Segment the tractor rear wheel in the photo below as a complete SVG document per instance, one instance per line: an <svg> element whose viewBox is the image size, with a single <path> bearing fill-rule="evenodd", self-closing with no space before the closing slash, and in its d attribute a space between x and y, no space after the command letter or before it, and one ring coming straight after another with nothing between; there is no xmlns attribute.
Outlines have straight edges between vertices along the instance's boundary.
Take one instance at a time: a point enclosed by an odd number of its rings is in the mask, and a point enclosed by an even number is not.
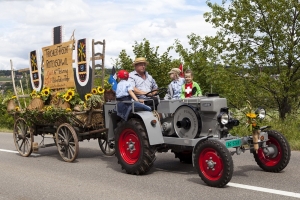
<svg viewBox="0 0 300 200"><path fill-rule="evenodd" d="M214 187L223 187L231 180L233 172L233 163L231 155L229 151L225 146L225 145L220 142L216 140L207 140L202 142L196 147L195 152L194 163L199 175L204 182L208 185Z"/></svg>
<svg viewBox="0 0 300 200"><path fill-rule="evenodd" d="M119 123L115 131L115 151L118 162L122 167L128 174L134 174L139 175L144 174L151 169L152 165L155 160L155 149L150 146L147 133L142 121L138 119L133 118L128 121L123 121Z"/></svg>
<svg viewBox="0 0 300 200"><path fill-rule="evenodd" d="M273 147L274 151L273 155L269 156L264 153L263 148L259 148L258 151L253 153L255 160L259 166L261 168L265 171L270 172L279 172L285 168L288 164L290 159L291 153L290 147L285 137L280 133L276 131L272 130L267 131L268 135L268 139L269 139L266 143L268 147Z"/></svg>

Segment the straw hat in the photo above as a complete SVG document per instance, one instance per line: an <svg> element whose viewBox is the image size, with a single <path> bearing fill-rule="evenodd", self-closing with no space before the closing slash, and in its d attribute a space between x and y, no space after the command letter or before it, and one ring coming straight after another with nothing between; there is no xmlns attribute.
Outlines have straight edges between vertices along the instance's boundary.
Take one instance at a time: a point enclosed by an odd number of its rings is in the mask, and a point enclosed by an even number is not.
<svg viewBox="0 0 300 200"><path fill-rule="evenodd" d="M180 74L181 72L182 71L178 68L172 68L174 69L170 69L172 70L168 72L168 74L172 74L172 73L176 74Z"/></svg>
<svg viewBox="0 0 300 200"><path fill-rule="evenodd" d="M146 65L150 64L146 61L146 58L142 57L139 57L135 58L135 59L133 63L133 67L134 66L139 63L145 63Z"/></svg>

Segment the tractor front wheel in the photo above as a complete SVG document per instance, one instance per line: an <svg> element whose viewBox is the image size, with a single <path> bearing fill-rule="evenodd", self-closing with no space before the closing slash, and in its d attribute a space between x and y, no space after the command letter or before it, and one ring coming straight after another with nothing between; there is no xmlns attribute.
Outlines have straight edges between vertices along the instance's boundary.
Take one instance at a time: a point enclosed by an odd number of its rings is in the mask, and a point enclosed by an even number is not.
<svg viewBox="0 0 300 200"><path fill-rule="evenodd" d="M285 168L288 164L290 159L291 153L290 147L285 137L280 133L276 131L272 130L267 131L268 135L268 139L269 139L266 143L267 147L271 147L273 149L273 153L269 155L266 153L262 147L258 149L257 153L255 152L253 153L255 160L259 166L261 168L265 171L270 172L279 172Z"/></svg>
<svg viewBox="0 0 300 200"><path fill-rule="evenodd" d="M134 174L139 175L144 174L149 171L152 166L155 159L155 149L150 146L148 138L147 133L143 124L139 119L132 118L128 121L123 121L119 123L115 131L115 151L118 162L122 167L128 174Z"/></svg>
<svg viewBox="0 0 300 200"><path fill-rule="evenodd" d="M216 140L207 140L202 142L196 147L195 152L194 163L199 175L204 182L208 185L214 187L223 187L231 180L233 172L233 163L231 155L229 151L225 146L225 145L220 142Z"/></svg>

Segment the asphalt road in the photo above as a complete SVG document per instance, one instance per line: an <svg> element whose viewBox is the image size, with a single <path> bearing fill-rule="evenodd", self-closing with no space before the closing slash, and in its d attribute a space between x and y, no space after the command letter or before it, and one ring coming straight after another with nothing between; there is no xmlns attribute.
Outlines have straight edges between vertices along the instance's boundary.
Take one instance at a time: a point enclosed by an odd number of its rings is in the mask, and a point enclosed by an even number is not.
<svg viewBox="0 0 300 200"><path fill-rule="evenodd" d="M23 157L16 153L11 133L0 133L0 199L17 200L46 199L108 199L112 200L117 199L192 199L262 199L293 199L300 198L300 152L293 151L289 165L280 173L270 173L262 171L256 164L252 155L248 152L239 156L233 155L234 167L234 171L233 176L229 184L223 188L216 188L208 187L201 179L192 165L181 163L176 159L172 153L158 153L154 166L147 175L140 176L128 175L122 170L115 157L107 157L101 151L96 140L80 142L79 155L76 161L72 163L64 162L60 157L57 151L56 147L51 147L40 149L38 153L34 154L29 157ZM52 143L52 139L49 139L45 142ZM35 136L35 140L41 138Z"/></svg>

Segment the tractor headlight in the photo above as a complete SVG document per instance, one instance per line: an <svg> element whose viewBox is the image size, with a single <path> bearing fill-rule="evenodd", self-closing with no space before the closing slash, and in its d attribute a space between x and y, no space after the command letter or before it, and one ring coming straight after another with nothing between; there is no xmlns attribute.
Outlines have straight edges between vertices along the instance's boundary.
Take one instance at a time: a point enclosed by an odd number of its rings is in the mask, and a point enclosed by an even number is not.
<svg viewBox="0 0 300 200"><path fill-rule="evenodd" d="M229 119L229 115L226 113L222 112L218 115L218 119L217 117L219 123L223 125L226 125L228 123Z"/></svg>
<svg viewBox="0 0 300 200"><path fill-rule="evenodd" d="M255 114L257 114L259 119L261 119L261 120L265 118L266 116L266 112L264 108L259 107L255 112Z"/></svg>

